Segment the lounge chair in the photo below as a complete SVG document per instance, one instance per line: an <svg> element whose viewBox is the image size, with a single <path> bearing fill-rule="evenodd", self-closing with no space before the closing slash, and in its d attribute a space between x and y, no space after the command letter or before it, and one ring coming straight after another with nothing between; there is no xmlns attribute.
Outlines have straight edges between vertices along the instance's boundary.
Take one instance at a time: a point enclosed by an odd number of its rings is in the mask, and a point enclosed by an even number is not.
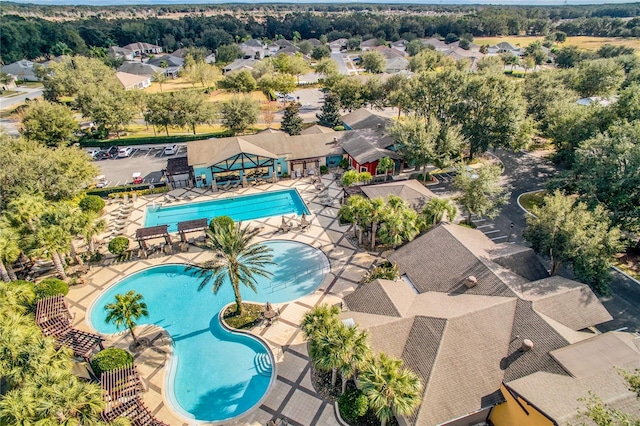
<svg viewBox="0 0 640 426"><path fill-rule="evenodd" d="M167 194L165 194L164 197L164 199L167 204L173 202L173 199Z"/></svg>
<svg viewBox="0 0 640 426"><path fill-rule="evenodd" d="M220 189L225 190L223 191L229 190L231 186L231 182L230 181L220 187Z"/></svg>
<svg viewBox="0 0 640 426"><path fill-rule="evenodd" d="M230 188L231 189L235 189L239 187L240 185L240 183L236 182L237 183L232 184Z"/></svg>
<svg viewBox="0 0 640 426"><path fill-rule="evenodd" d="M310 222L305 218L307 217L303 217L300 224L300 231L304 232L305 231L311 226L311 222Z"/></svg>

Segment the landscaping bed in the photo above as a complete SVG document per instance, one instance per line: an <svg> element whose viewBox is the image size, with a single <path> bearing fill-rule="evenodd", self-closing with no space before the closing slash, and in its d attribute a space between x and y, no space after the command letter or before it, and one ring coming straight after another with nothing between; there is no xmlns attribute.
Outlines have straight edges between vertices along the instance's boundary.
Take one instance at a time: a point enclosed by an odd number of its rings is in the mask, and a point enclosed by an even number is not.
<svg viewBox="0 0 640 426"><path fill-rule="evenodd" d="M529 212L531 212L533 207L538 207L542 206L543 200L547 193L545 190L524 194L520 196L519 201L523 208L524 208Z"/></svg>
<svg viewBox="0 0 640 426"><path fill-rule="evenodd" d="M261 305L250 303L243 303L243 314L239 317L236 312L236 306L235 303L224 310L223 319L228 326L235 329L245 330L253 328L262 321L262 313L265 308Z"/></svg>

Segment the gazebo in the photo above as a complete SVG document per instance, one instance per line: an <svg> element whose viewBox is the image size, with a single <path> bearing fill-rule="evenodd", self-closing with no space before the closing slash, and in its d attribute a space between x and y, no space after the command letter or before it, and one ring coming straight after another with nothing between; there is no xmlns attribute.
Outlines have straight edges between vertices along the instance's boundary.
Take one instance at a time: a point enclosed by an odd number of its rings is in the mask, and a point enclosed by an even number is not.
<svg viewBox="0 0 640 426"><path fill-rule="evenodd" d="M168 225L160 225L158 226L148 227L144 228L140 228L136 230L136 239L139 244L140 248L144 250L148 250L148 245L145 241L156 238L164 238L167 245L171 245L172 241L170 236L168 232Z"/></svg>

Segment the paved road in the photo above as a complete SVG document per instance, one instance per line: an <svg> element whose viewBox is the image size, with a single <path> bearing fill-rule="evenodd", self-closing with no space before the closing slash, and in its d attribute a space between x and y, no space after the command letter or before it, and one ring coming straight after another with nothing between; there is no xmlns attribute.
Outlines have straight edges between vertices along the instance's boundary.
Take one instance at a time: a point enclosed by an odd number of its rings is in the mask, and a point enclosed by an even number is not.
<svg viewBox="0 0 640 426"><path fill-rule="evenodd" d="M42 88L28 88L19 86L15 89L11 90L16 90L20 92L25 92L25 93L12 97L4 98L0 98L0 109L8 108L18 104L25 101L27 98L32 99L42 96Z"/></svg>
<svg viewBox="0 0 640 426"><path fill-rule="evenodd" d="M338 72L341 74L345 75L349 75L349 71L344 61L343 55L340 53L331 53L331 58L335 61L338 66Z"/></svg>

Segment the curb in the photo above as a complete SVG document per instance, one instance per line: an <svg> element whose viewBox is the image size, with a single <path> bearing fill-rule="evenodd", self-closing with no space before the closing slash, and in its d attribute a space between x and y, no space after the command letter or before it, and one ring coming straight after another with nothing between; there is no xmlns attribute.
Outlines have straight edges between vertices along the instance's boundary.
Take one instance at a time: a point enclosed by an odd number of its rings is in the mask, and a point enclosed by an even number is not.
<svg viewBox="0 0 640 426"><path fill-rule="evenodd" d="M518 195L517 200L516 199L518 205L525 213L534 217L538 217L536 216L525 208L524 208L520 202L521 195L522 196L528 194L540 192L545 190L541 189L540 189L538 190L528 191L520 194Z"/></svg>
<svg viewBox="0 0 640 426"><path fill-rule="evenodd" d="M334 405L334 411L336 419L341 426L351 426L341 417L338 404L338 401L336 400L333 405Z"/></svg>

